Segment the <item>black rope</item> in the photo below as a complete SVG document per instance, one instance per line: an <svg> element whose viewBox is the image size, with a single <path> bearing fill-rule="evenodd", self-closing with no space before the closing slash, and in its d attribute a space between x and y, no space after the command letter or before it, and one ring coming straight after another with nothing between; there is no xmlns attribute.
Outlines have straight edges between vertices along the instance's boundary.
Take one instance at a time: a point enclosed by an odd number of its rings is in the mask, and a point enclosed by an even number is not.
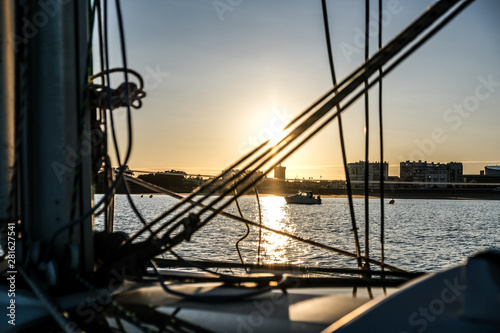
<svg viewBox="0 0 500 333"><path fill-rule="evenodd" d="M92 58L92 50L93 28L95 15L97 6L95 2L93 6L90 15L90 33L86 47L86 56L84 72L84 81L83 86L80 81L82 80L80 70L78 37L78 23L77 19L78 13L77 8L79 4L75 3L73 17L74 15L75 44L75 65L76 69L77 113L77 131L78 135L77 142L77 156L75 170L73 177L72 199L71 200L70 218L74 220L76 212L78 199L80 197L80 208L83 208L83 201L82 191L83 189L81 175L82 162L81 157L82 142L84 135L84 125L87 112L88 89L89 87L87 79ZM71 229L91 215L84 218L80 218L73 222L69 223L55 231L49 242L45 255L45 260L49 259L51 249L56 237L65 230L69 229L71 234ZM83 237L84 233L82 230L79 235ZM82 238L80 243L84 243Z"/></svg>
<svg viewBox="0 0 500 333"><path fill-rule="evenodd" d="M232 278L232 276L214 271L208 269L208 268L198 264L186 259L182 256L178 254L171 249L169 249L169 252L179 261L177 262L181 262L185 264L189 267L196 268L207 273L212 274L218 277L219 278Z"/></svg>
<svg viewBox="0 0 500 333"><path fill-rule="evenodd" d="M319 273L345 275L356 275L365 276L369 275L408 278L408 279L420 276L426 274L423 272L383 271L379 270L375 270L368 272L350 268L329 267L313 266L304 266L300 265L275 263L263 264L247 263L246 266L255 269L264 270L289 271L303 273ZM210 268L242 268L244 265L235 262L211 260L205 260L198 258L194 258L189 261L189 266L195 264L199 267ZM187 267L177 260L171 259L162 259L156 258L155 260L162 268Z"/></svg>
<svg viewBox="0 0 500 333"><path fill-rule="evenodd" d="M90 209L75 220L62 227L55 231L50 241L48 249L50 249L53 242L58 235L65 230L71 228L85 220L95 213L103 203L107 202L109 197L113 195L116 187L123 177L125 169L124 167L120 167L116 177L112 184L108 188L101 199ZM130 157L132 145L132 138L131 115L130 105L127 108L127 115L128 141L127 152L124 160L123 165L127 164ZM106 63L105 67L107 67L109 62L109 57L107 47L108 43L107 36L107 1L105 0L104 3L104 30L105 58ZM117 11L119 18L119 28L121 39L123 39L123 28L119 6L117 6ZM114 131L114 125L112 116L112 112L110 112L111 126ZM121 44L122 56L125 56L124 45ZM109 76L109 71L106 71L108 85L110 81ZM128 94L128 79L126 79L127 88L126 90ZM126 58L124 61L124 68L126 68ZM117 152L117 159L120 159L118 150ZM111 106L111 100L109 96L108 101ZM128 77L126 73L124 77ZM47 250L47 258L48 254L49 250Z"/></svg>
<svg viewBox="0 0 500 333"><path fill-rule="evenodd" d="M355 218L354 205L352 195L352 188L347 160L347 159L341 114L339 112L338 117L338 124L339 134L343 164L346 180L349 208L351 219L351 225L354 238L358 269L362 271L362 262L361 253L358 234L358 230ZM334 88L337 84L333 59L333 54L331 45L331 41L326 2L326 0L322 0L322 5L326 39L332 80ZM356 285L353 289L353 295L355 296L357 292L357 288ZM336 106L337 113L340 107L340 104Z"/></svg>
<svg viewBox="0 0 500 333"><path fill-rule="evenodd" d="M325 116L328 112L356 89L381 66L386 63L400 52L403 47L413 42L424 29L431 25L443 15L448 9L454 5L455 1L448 2L438 2L397 37L375 56L365 63L365 69L349 82L341 91L337 91L337 93L321 107L294 129L284 138L257 158L257 160L264 158L268 154L272 154L255 167L255 170L259 170L271 160L275 156L290 145L296 139L303 134ZM303 140L290 152L273 164L273 167L281 162L285 159L299 147L312 137L309 135ZM218 203L233 190L228 188L220 197L213 200L210 204L214 205ZM238 186L244 182L249 180L252 174L247 174L234 186ZM253 184L262 179L264 175L259 175L253 182ZM223 208L227 207L232 201L230 200L223 204ZM205 208L197 215L200 216L208 210ZM209 220L214 217L213 213L206 219ZM251 184L242 191L246 191L253 185ZM364 93L368 90L369 86L365 86ZM331 121L334 118L329 118L327 122ZM264 174L271 171L269 168ZM323 128L325 123L319 127Z"/></svg>
<svg viewBox="0 0 500 333"><path fill-rule="evenodd" d="M258 207L259 221L259 238L258 243L257 260L257 264L260 264L261 255L261 251L262 231L262 212L260 200L257 188L254 185L255 196L256 194L256 199Z"/></svg>
<svg viewBox="0 0 500 333"><path fill-rule="evenodd" d="M124 103L127 109L128 141L128 146L123 165L121 162L115 128L113 113L113 107L111 99L111 92L107 89L107 96L108 108L110 115L113 144L115 148L116 156L120 171L123 171L130 157L132 145L132 124L130 104L131 105L129 86L128 74L131 73L140 81L140 90L142 90L144 84L141 76L135 71L128 69L125 45L124 30L120 4L119 0L115 0L118 21L120 41L120 48L123 66L123 68L113 69L109 69L108 34L108 26L107 19L108 15L107 4L107 0L104 0L104 35L106 48L105 49L105 69L100 73L91 76L91 80L101 76L106 78L107 84L110 85L110 74L119 71L123 72L125 85L123 85L126 99ZM146 221L136 206L131 197L128 185L125 179L117 176L116 178L118 181L122 180L127 199L133 211L143 225L152 233Z"/></svg>
<svg viewBox="0 0 500 333"><path fill-rule="evenodd" d="M335 106L356 89L370 76L402 50L407 45L414 41L422 32L445 14L457 1L452 1L448 2L439 2L434 5L425 13L376 55L365 64L365 70L354 77L345 88L340 91L313 114L276 145L272 147L256 159L253 163L264 157L271 152L272 156L265 158L263 162L254 169L258 170L263 165L270 161L273 157L287 147L296 139L303 134L321 119ZM259 174L246 186L244 186L240 193L232 198L221 204L215 211L202 221L196 222L196 226L190 225L191 232L178 234L173 239L168 238L170 246L174 246L184 240L184 237L189 237L197 230L202 227L230 204L239 196L250 188L257 182L261 180L271 169L267 169L263 174ZM328 118L315 129L275 163L280 163L298 149L302 144L306 142L320 130L330 122L337 117L340 112L349 106L369 88L379 80L376 80L371 83L359 94L354 97L338 112ZM411 52L408 52L398 59L394 61L392 66L382 75L384 75L394 68L394 64L398 64L403 60L433 34L438 30L433 31L412 47L410 48ZM237 186L240 186L243 182L248 181L252 174L247 174L239 181L234 183L234 186L223 192L222 195L211 202L210 206L217 204L230 192ZM212 209L211 207L204 207L196 216L200 216ZM184 223L182 221L172 227L172 231L176 230ZM449 19L456 15L460 11L455 11L454 15L450 15ZM169 223L176 221L171 219ZM168 236L172 233L168 231ZM446 19L442 21L450 21ZM440 28L444 25L439 25Z"/></svg>
<svg viewBox="0 0 500 333"><path fill-rule="evenodd" d="M239 294L228 294L226 293L218 295L202 294L189 294L173 290L167 286L163 277L159 272L159 268L155 261L152 258L150 261L152 265L153 269L157 276L159 281L162 288L166 293L185 298L185 299L194 301L203 302L223 302L230 301L241 300L267 293L275 289L283 288L286 278L281 278L276 285L264 287L259 289L246 292Z"/></svg>
<svg viewBox="0 0 500 333"><path fill-rule="evenodd" d="M364 234L365 242L364 250L365 254L365 261L368 261L369 257L369 97L368 92L366 89L364 94L365 108L365 148L364 171L364 186L365 220L365 236ZM369 57L369 0L365 0L365 61L368 61ZM365 80L365 90L368 85L368 80Z"/></svg>
<svg viewBox="0 0 500 333"><path fill-rule="evenodd" d="M365 260L364 269L370 271L369 260L369 104L368 83L368 79L367 77L364 83L365 87L365 91L364 95L365 99L365 149L364 192L365 227ZM369 0L365 0L365 62L368 62L369 58L369 44L370 40L369 31L369 20L370 12ZM368 287L368 293L371 299L373 295L370 287Z"/></svg>
<svg viewBox="0 0 500 333"><path fill-rule="evenodd" d="M263 229L292 239L310 245L330 251L332 251L349 257L356 258L356 254L311 240L279 230L273 229L264 225L259 225L258 223L224 211L219 211L214 208L210 207L211 211L217 211L222 216L227 217L233 220L257 227L261 227ZM128 176L124 176L129 180L147 188L160 192L180 200L182 196L171 191L139 179ZM396 271L404 271L402 269L386 264L386 268ZM380 265L380 262L373 259L370 259L371 264ZM200 207L207 207L200 203L194 203Z"/></svg>
<svg viewBox="0 0 500 333"><path fill-rule="evenodd" d="M392 49L395 45L399 45L398 50L402 49L402 42L399 38L405 39L405 45L411 42L421 32L444 15L455 3L455 2L438 2L404 31L375 57L371 59L385 58L379 54L383 53L387 48ZM464 2L417 42L399 58L395 60L387 70L382 72L382 77L389 73L398 65L437 32L442 28L453 18L474 0ZM276 163L280 163L298 149L300 145L306 142L335 118L361 96L382 78L379 77L365 87L362 91L357 94L335 114L331 116L311 133L303 139L301 143L279 159ZM344 96L345 93L339 92L319 110L311 117L316 118L322 114L328 111L322 109L333 107L338 104ZM220 206L211 214L197 225L195 231L202 227L212 219L230 204L233 200L229 200ZM358 86L359 82L365 82L365 76L369 76L379 70L377 66L377 70L372 69L349 84L349 86ZM248 190L275 166L275 163L271 168L258 175L254 181L242 189L242 193ZM205 206L197 216L200 216L211 208ZM220 197L213 201L217 203L221 201L223 196L228 194L226 192ZM378 65L381 66L388 61L392 56L386 59ZM354 91L354 87L346 90L351 92ZM368 263L373 261L368 258ZM267 159L262 163L267 163ZM177 229L177 225L172 228ZM296 136L289 140L292 141Z"/></svg>
<svg viewBox="0 0 500 333"><path fill-rule="evenodd" d="M224 179L224 177L230 174L237 167L247 159L266 145L270 140L264 142L245 155L229 167L218 176L205 183L190 193L190 195L182 199L175 205L171 207L152 220L150 224L151 227L158 223L167 216L173 212L186 204L190 204L189 208L191 208L202 202L206 197L215 193L219 189L212 186L220 179ZM146 229L142 228L126 241L124 245L128 245L134 240L138 238ZM205 193L205 190L213 187L201 200L192 200L200 193ZM223 186L233 180L236 176L242 174L240 172L230 177L226 181L219 185L219 187ZM159 229L153 234L155 235L163 229ZM164 227L169 224L164 224Z"/></svg>
<svg viewBox="0 0 500 333"><path fill-rule="evenodd" d="M356 222L353 202L352 189L347 161L345 142L341 115L340 112L338 116L339 134L341 147L342 157L346 180L348 199L352 229L354 237L356 255L357 257L358 269L362 268L361 254L358 234L357 230L358 230ZM332 52L330 32L328 20L326 0L322 0L322 5L325 31L329 60L332 82L335 88L337 84ZM336 108L337 112L339 111L340 103Z"/></svg>
<svg viewBox="0 0 500 333"><path fill-rule="evenodd" d="M244 260L241 254L241 252L239 248L239 243L243 241L249 235L250 231L249 225L245 223L246 229L246 233L240 238L236 241L235 245L237 252L237 253L245 271L246 272L248 273L248 269L245 264ZM240 215L240 217L244 218L243 212L242 211L238 200L234 200L238 211ZM235 193L236 195L237 191L235 188Z"/></svg>
<svg viewBox="0 0 500 333"><path fill-rule="evenodd" d="M99 45L100 72L104 74L106 66L105 63L104 51L105 45L104 41L103 18L101 0L96 0L97 5ZM114 188L110 195L104 196L105 202L103 208L106 211L104 224L106 232L112 232L114 229L114 199L115 201L114 192ZM100 122L103 129L104 151L108 153L108 128L107 113L105 108L99 108L100 118ZM107 155L104 161L104 165L106 177L106 182L109 189L115 180L109 155ZM107 86L106 78L105 74L101 78L102 82L102 86ZM92 76L90 78L92 81Z"/></svg>
<svg viewBox="0 0 500 333"><path fill-rule="evenodd" d="M112 136L119 168L117 175L114 181L97 204L88 211L75 220L60 228L54 232L46 252L46 260L48 260L50 249L56 237L65 230L72 228L86 219L96 212L102 204L108 201L108 197L113 196L116 187L123 178L126 166L130 158L132 146L132 124L129 91L129 84L128 77L127 60L125 48L124 31L120 5L119 0L116 0L116 9L118 20L120 40L120 47L122 58L125 83L125 91L127 115L127 125L128 139L125 157L122 164L118 146L113 118L112 107L111 93L109 89L107 101L110 112L110 125L112 132ZM111 81L109 76L111 72L109 68L108 17L107 0L104 0L104 47L105 74L107 85ZM145 225L147 230L152 231L146 226L150 225L142 218L136 207L134 211ZM129 201L134 209L135 206L130 196ZM91 45L91 38L88 45ZM96 7L97 1L94 5ZM125 183L125 190L127 188Z"/></svg>
<svg viewBox="0 0 500 333"><path fill-rule="evenodd" d="M380 220L380 236L381 258L381 268L384 272L384 238L385 218L384 195L385 188L384 184L385 180L384 175L384 156L383 133L383 102L382 104L383 93L382 79L379 80L379 132L380 154ZM382 48L382 0L379 0L378 5L379 9L378 18L378 28L379 32L378 39L378 44L379 52ZM379 77L383 78L382 77L382 66L379 70ZM386 289L387 288L383 287L384 293L386 293ZM388 168L387 173L388 175Z"/></svg>
<svg viewBox="0 0 500 333"><path fill-rule="evenodd" d="M259 170L268 162L292 143L325 116L328 112L356 89L381 66L386 63L400 52L403 47L414 41L422 31L433 23L451 7L455 1L445 2L441 2L437 3L398 36L374 57L361 66L361 70L357 70L346 79L335 89L329 92L337 92L334 96L275 145L271 147L258 156L251 162L243 170L249 169L253 166L260 160L265 159L252 169ZM228 189L219 197L213 200L209 205L214 205L220 202L226 196L233 191L234 187ZM163 226L156 231L157 232L172 223L188 211L184 211L171 219ZM237 187L244 182L249 180L252 175L247 173L240 181L234 183ZM253 182L259 181L264 177L258 176ZM339 92L338 87L343 85L347 85ZM199 213L199 216L206 212L206 208ZM236 175L241 176L243 171L241 171ZM277 163L284 161L282 157ZM303 140L299 146L306 142ZM285 158L289 156L291 154L286 154ZM326 99L327 95L321 98ZM296 147L291 151L296 151ZM228 207L225 203L223 207ZM230 205L231 200L227 201Z"/></svg>

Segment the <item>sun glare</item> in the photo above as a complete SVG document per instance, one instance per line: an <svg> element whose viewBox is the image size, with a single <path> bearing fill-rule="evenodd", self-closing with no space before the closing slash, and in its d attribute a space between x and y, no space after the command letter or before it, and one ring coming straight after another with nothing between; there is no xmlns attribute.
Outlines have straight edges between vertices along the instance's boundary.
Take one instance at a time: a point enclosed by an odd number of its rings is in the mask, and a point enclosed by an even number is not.
<svg viewBox="0 0 500 333"><path fill-rule="evenodd" d="M262 223L267 226L274 229L293 233L294 228L288 224L288 217L285 208L286 203L283 197L273 196L261 197L261 203L263 219ZM290 260L287 255L287 249L290 245L290 240L288 237L263 230L262 235L262 249L261 258L263 262L283 263L291 261Z"/></svg>
<svg viewBox="0 0 500 333"><path fill-rule="evenodd" d="M272 138L271 136L270 144L273 145L277 144L279 142L286 136L287 132L283 130L282 130L278 132L274 132Z"/></svg>

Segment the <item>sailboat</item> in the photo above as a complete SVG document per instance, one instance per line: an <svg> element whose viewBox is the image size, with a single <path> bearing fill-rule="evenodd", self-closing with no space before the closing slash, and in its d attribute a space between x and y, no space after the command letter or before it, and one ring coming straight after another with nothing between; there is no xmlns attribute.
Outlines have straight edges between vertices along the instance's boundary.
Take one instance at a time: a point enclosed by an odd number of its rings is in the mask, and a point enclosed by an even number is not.
<svg viewBox="0 0 500 333"><path fill-rule="evenodd" d="M244 194L252 191L265 174L286 159L339 115L469 5L471 0L438 1L371 58L313 103L288 124L284 138L276 144L267 141L248 152L219 175L201 185L189 195L183 196L131 176L126 167L132 150L131 109L140 107L145 96L142 77L127 66L120 2L116 2L123 67L109 68L106 1L33 2L28 0L1 2L0 86L1 146L0 212L4 257L0 265L4 277L0 289L0 304L3 311L0 332L362 332L499 332L500 326L499 251L486 251L468 259L465 264L432 275L405 271L385 262L383 252L380 260L361 253L355 220L352 229L357 251L352 252L281 231L227 211ZM358 262L355 268L332 267L328 268L254 263L191 262L173 252L178 244L187 242L209 222L219 215L354 259ZM114 191L121 182L127 191L128 182L134 182L160 193L172 196L180 200L150 222L136 212L144 227L131 236L114 230ZM113 109L126 108L129 139L125 154L117 156L118 168L112 168L107 146L117 145L113 121ZM105 173L106 191L100 200L93 201L92 186L99 172ZM94 215L104 215L104 231L94 231ZM92 52L99 54L101 68L93 75ZM123 76L123 84L111 88L110 74ZM211 269L222 267L243 272L231 276ZM29 25L21 26L25 17L37 18ZM162 259L163 252L176 256L174 261ZM99 41L100 50L92 50L94 37ZM137 209L128 195L132 209Z"/></svg>

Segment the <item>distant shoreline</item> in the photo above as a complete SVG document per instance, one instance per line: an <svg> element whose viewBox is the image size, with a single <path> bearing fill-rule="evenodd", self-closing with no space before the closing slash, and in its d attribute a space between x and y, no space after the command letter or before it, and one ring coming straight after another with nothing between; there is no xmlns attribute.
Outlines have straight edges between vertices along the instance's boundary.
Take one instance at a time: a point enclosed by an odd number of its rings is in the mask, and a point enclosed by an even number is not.
<svg viewBox="0 0 500 333"><path fill-rule="evenodd" d="M384 197L384 200L390 201L392 199L421 199L426 200L424 199L449 200L500 200L500 198L496 197L487 197L489 196L481 197L462 197L458 196L450 197L438 197L432 196L428 197L420 196L411 197L410 195L405 197L396 198L392 197ZM347 198L347 195L321 195L321 198ZM146 196L153 195L164 195L168 196L168 194L160 193L133 193L133 195L142 195ZM259 194L260 197L283 197L283 195L271 194ZM352 197L357 199L364 198L364 195L353 195ZM241 197L255 197L255 194L246 194ZM380 197L376 196L369 196L369 199L380 199ZM177 193L183 195L187 195L190 193L187 192L183 193ZM98 194L103 194L101 193L95 193Z"/></svg>
<svg viewBox="0 0 500 333"><path fill-rule="evenodd" d="M433 199L456 200L500 200L500 194L492 193L467 193L467 195L464 193L455 193L452 195L447 195L431 193L414 193L416 194L405 193L405 195L393 193L395 195L385 195L384 199L388 201L392 199L396 200L399 199ZM347 198L347 194L319 194L323 198ZM269 197L274 196L283 197L283 194L271 193L259 193L259 196L264 197ZM148 196L153 195L167 195L169 194L146 192L148 193L133 193L131 194ZM353 194L353 198L364 198L364 194ZM369 199L380 199L379 195L374 195L370 194ZM249 193L242 195L245 197L254 197L256 194ZM191 192L175 192L181 195L187 195ZM95 193L99 195L103 193ZM315 192L314 195L318 195Z"/></svg>
<svg viewBox="0 0 500 333"><path fill-rule="evenodd" d="M500 191L496 191L489 187L462 187L446 188L442 187L428 188L395 188L388 184L384 192L384 198L391 199L438 199L461 200L500 200ZM294 194L299 190L312 191L314 195L320 195L325 198L347 198L347 189L343 188L333 188L319 187L314 184L297 184L294 188L274 187L258 187L259 195L264 196L281 196ZM131 182L128 182L130 192L134 194L153 195L160 193ZM194 190L194 187L167 187L168 190L181 194L187 194ZM352 194L354 198L364 198L365 192L363 188L352 188ZM380 191L377 189L370 189L369 194L369 198L380 198ZM116 193L121 194L125 193L122 184L118 185ZM96 187L96 193L102 193L105 189L102 187ZM253 195L253 191L249 191L244 195Z"/></svg>

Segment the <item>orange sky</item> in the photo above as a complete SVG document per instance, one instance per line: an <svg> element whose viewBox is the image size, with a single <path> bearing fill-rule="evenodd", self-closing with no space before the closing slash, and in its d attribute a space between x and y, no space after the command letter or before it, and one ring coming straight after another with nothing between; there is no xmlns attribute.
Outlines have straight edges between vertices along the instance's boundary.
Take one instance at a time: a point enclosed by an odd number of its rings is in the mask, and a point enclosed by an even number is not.
<svg viewBox="0 0 500 333"><path fill-rule="evenodd" d="M178 169L193 173L216 174L263 140L277 136L286 123L331 87L320 1L280 0L266 1L262 0L246 1L222 13L215 8L211 1L203 2L191 0L161 2L153 4L128 0L123 2L129 66L142 74L146 81L147 96L141 110L133 110L134 146L130 163L131 169L162 170ZM498 39L500 2L493 0L482 0L474 3L435 37L408 59L384 80L384 121L385 159L390 165L390 175L399 175L399 162L407 160L424 160L438 162L464 162L464 173L478 173L487 165L500 164L500 130L500 44ZM336 1L329 5L334 58L338 80L362 64L364 51L360 47L360 29L364 29L363 1ZM333 122L285 163L288 177L335 179L343 178L337 122ZM384 44L434 1L401 1L384 1ZM364 159L364 107L362 99L347 110L343 118L349 163ZM379 160L377 91L375 87L370 93L370 160ZM115 110L121 152L125 150L126 138L125 111ZM118 52L111 52L112 60L116 67L122 64ZM376 50L377 35L373 34L370 39L372 55ZM116 31L112 30L111 39L117 43Z"/></svg>

